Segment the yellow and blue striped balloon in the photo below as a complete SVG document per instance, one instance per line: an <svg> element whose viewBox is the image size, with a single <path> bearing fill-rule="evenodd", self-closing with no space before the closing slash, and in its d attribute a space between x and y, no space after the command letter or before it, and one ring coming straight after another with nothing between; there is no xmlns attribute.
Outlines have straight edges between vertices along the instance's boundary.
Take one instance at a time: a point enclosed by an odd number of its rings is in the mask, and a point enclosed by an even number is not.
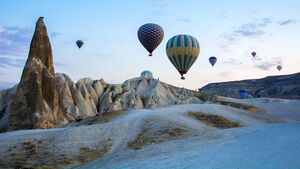
<svg viewBox="0 0 300 169"><path fill-rule="evenodd" d="M186 79L182 76L187 73L191 66L194 64L198 57L200 52L200 47L198 42L197 39L189 35L177 35L173 37L167 42L166 48L166 52L168 57L170 61L178 71L182 77L181 78L182 80Z"/></svg>

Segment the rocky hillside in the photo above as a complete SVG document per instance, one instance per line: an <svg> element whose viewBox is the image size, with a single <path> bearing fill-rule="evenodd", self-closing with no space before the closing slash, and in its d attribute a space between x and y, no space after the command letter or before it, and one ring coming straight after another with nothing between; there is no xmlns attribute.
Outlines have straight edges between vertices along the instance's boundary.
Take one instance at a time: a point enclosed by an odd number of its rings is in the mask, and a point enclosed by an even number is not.
<svg viewBox="0 0 300 169"><path fill-rule="evenodd" d="M108 84L103 79L99 80L93 80L90 78L84 78L79 80L75 83L65 74L59 72L56 76L57 82L62 98L64 106L67 111L67 113L75 119L80 119L93 116L99 113L128 109L129 108L152 108L176 104L191 103L202 103L199 93L189 90L175 87L152 78L148 78L140 77L128 80L121 84Z"/></svg>
<svg viewBox="0 0 300 169"><path fill-rule="evenodd" d="M289 75L273 76L269 76L265 78L259 79L248 80L236 81L216 83L212 83L205 86L200 89L203 93L214 94L228 97L232 97L239 98L239 90L243 89L250 93L254 97L266 97L277 98L296 99L300 99L300 73L296 73Z"/></svg>
<svg viewBox="0 0 300 169"><path fill-rule="evenodd" d="M56 82L63 104L65 110L70 119L69 122L76 120L80 120L98 115L100 115L105 112L110 112L118 110L124 110L134 108L152 108L178 104L199 103L211 99L209 95L202 94L198 92L182 88L175 87L152 78L139 77L127 80L121 84L109 84L102 79L98 80L94 80L90 78L83 78L74 83L69 76L63 73L58 73L54 76L56 77ZM0 131L7 131L9 108L12 101L16 94L17 85L13 88L5 90L0 92Z"/></svg>

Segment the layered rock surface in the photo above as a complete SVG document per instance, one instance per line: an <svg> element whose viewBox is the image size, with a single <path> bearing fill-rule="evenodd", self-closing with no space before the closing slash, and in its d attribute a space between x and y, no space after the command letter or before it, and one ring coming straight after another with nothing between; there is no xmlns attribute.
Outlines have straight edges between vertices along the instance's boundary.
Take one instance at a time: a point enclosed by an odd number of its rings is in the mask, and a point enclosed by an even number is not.
<svg viewBox="0 0 300 169"><path fill-rule="evenodd" d="M90 78L83 78L74 83L68 75L61 73L56 73L55 77L58 90L58 95L60 95L65 112L66 111L69 121L77 120L81 120L86 118L95 116L104 112L109 112L118 110L122 110L138 108L153 108L177 104L202 103L213 98L209 95L201 94L201 93L187 89L176 87L152 78L139 77L127 80L121 84L109 84L102 79L98 80L94 80ZM15 95L15 90L11 89L0 92L0 102L4 106L1 106L3 114L9 114L7 107L10 105L11 100ZM7 95L9 90L9 98Z"/></svg>
<svg viewBox="0 0 300 169"><path fill-rule="evenodd" d="M216 83L212 83L205 86L201 88L201 92L210 94L214 94L228 97L232 97L239 98L239 89L243 89L247 91L254 97L268 97L275 98L296 99L300 99L300 73L296 73L289 75L273 76L269 76L265 78L248 80L236 81Z"/></svg>
<svg viewBox="0 0 300 169"><path fill-rule="evenodd" d="M34 34L31 42L29 54L22 75L20 82L17 88L16 94L12 101L8 110L9 116L8 129L11 130L23 129L42 128L52 128L68 122L68 120L57 88L53 63L52 51L46 27L43 21L43 17L40 17L37 22Z"/></svg>
<svg viewBox="0 0 300 169"><path fill-rule="evenodd" d="M58 73L56 75L57 81L65 108L66 108L69 115L76 119L80 119L93 116L99 113L121 110L132 108L152 108L169 105L189 103L202 103L201 99L198 97L199 93L186 89L178 88L156 80L142 77L127 80L122 84L108 84L103 79L99 80L94 80L87 78L80 79L77 83L72 82L70 78L66 74Z"/></svg>

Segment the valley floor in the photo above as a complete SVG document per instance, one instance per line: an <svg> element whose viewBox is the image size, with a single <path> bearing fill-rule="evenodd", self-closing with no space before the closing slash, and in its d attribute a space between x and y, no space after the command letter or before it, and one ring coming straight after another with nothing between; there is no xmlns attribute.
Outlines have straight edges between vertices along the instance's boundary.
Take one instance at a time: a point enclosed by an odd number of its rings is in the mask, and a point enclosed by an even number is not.
<svg viewBox="0 0 300 169"><path fill-rule="evenodd" d="M242 100L219 97L215 103L176 105L152 109L138 109L130 110L104 123L97 117L72 123L64 128L37 130L25 130L9 132L0 134L0 168L19 167L17 166L40 168L109 168L114 169L151 168L212 168L216 169L221 168L260 168L264 169L289 168L300 168L300 100L270 99L256 99Z"/></svg>
<svg viewBox="0 0 300 169"><path fill-rule="evenodd" d="M189 169L201 168L202 169L222 169L227 168L254 169L258 168L265 169L296 169L300 167L300 124L266 124L234 129L228 129L214 132L207 134L197 134L184 138L155 145L151 145L140 150L127 150L113 154L77 168L85 168L96 169L100 168L111 169L130 169L134 168L153 169L163 168L182 169L182 168Z"/></svg>

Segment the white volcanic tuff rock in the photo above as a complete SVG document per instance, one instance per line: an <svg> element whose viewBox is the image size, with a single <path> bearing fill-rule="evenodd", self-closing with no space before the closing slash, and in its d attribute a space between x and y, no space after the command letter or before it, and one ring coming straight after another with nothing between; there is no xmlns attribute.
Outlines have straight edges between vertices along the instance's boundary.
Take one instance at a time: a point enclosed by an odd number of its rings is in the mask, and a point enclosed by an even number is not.
<svg viewBox="0 0 300 169"><path fill-rule="evenodd" d="M81 103L84 103L84 107L85 107L87 111L88 109L88 113L85 113L89 116L93 116L97 114L97 109L94 101L91 95L87 89L85 85L81 84L80 84L78 88L82 95L82 96L81 98L79 93L77 93L77 98L79 99L78 102L79 102L78 104L80 107Z"/></svg>
<svg viewBox="0 0 300 169"><path fill-rule="evenodd" d="M78 81L75 86L73 81L66 74L58 73L57 72L56 77L56 78L61 95L62 93L62 98L64 105L65 109L67 109L67 113L75 119L80 119L88 117L94 116L97 114L97 110L96 106L98 101L98 97L96 91L92 88L93 80L89 78L85 78ZM97 83L97 89L98 93L101 92L102 87L101 83Z"/></svg>
<svg viewBox="0 0 300 169"><path fill-rule="evenodd" d="M96 92L92 86L90 84L87 88L88 92L93 100L95 107L97 105L98 101L98 97Z"/></svg>
<svg viewBox="0 0 300 169"><path fill-rule="evenodd" d="M68 114L72 117L76 119L82 116L81 115L79 112L79 109L74 105L74 101L71 93L70 88L68 84L69 83L65 83L63 87L61 89L60 87L60 92L62 96L63 104L65 108L66 109Z"/></svg>
<svg viewBox="0 0 300 169"><path fill-rule="evenodd" d="M176 104L201 103L203 102L197 98L194 91L189 90L172 86L154 79L145 78L141 77L127 80L122 84L107 84L103 79L97 80L93 80L90 78L82 78L75 84L69 76L63 73L56 73L55 78L64 107L68 115L72 117L72 120L77 119L81 119L94 116L98 113L109 111L119 110L131 108L152 108Z"/></svg>
<svg viewBox="0 0 300 169"><path fill-rule="evenodd" d="M147 102L148 99L153 100L148 103L156 103L156 106L163 106L181 103L188 100L185 100L191 97L195 95L194 94L191 90L186 90L188 89L174 87L165 83L159 81L154 79L138 78L134 78L136 79L131 79L124 82L123 85L125 89L131 88L135 90L137 94L141 97L143 101ZM198 100L198 103L202 103L201 102L198 98L194 98Z"/></svg>
<svg viewBox="0 0 300 169"><path fill-rule="evenodd" d="M195 97L193 92L189 90L185 89L177 88L154 79L139 77L125 81L122 85L118 84L117 85L107 84L102 80L98 81L92 83L92 80L88 78L81 79L79 84L78 81L76 85L80 90L87 103L91 97L93 100L97 100L96 95L98 96L98 104L95 104L98 108L99 113L110 111L132 108L152 108L160 106L164 106L176 104L189 103L202 103L202 101ZM87 93L82 84L87 85L89 89ZM102 95L99 97L99 93ZM86 95L91 94L88 96Z"/></svg>
<svg viewBox="0 0 300 169"><path fill-rule="evenodd" d="M97 111L96 111L94 103L90 101L85 99L82 95L80 91L81 90L76 90L76 92L74 98L75 103L78 108L81 115L80 119L81 118L90 117L96 115L97 113Z"/></svg>
<svg viewBox="0 0 300 169"><path fill-rule="evenodd" d="M120 110L126 108L128 108L123 106L123 100L119 100L118 98L120 95L121 97L122 91L123 93L121 85L112 85L110 86L109 86L100 98L99 100L99 104L98 108L99 112L102 112L114 110Z"/></svg>
<svg viewBox="0 0 300 169"><path fill-rule="evenodd" d="M100 98L100 97L103 93L104 90L102 85L100 81L96 81L93 85L93 87L95 91L95 93L96 93L98 98Z"/></svg>
<svg viewBox="0 0 300 169"><path fill-rule="evenodd" d="M92 85L94 82L94 80L88 77L80 79L79 79L76 84L77 88L80 84L83 84L87 86Z"/></svg>
<svg viewBox="0 0 300 169"><path fill-rule="evenodd" d="M117 98L114 104L119 105L115 107L119 110L126 108L143 108L144 106L142 101L139 95L132 89L130 89L130 90L124 93Z"/></svg>

